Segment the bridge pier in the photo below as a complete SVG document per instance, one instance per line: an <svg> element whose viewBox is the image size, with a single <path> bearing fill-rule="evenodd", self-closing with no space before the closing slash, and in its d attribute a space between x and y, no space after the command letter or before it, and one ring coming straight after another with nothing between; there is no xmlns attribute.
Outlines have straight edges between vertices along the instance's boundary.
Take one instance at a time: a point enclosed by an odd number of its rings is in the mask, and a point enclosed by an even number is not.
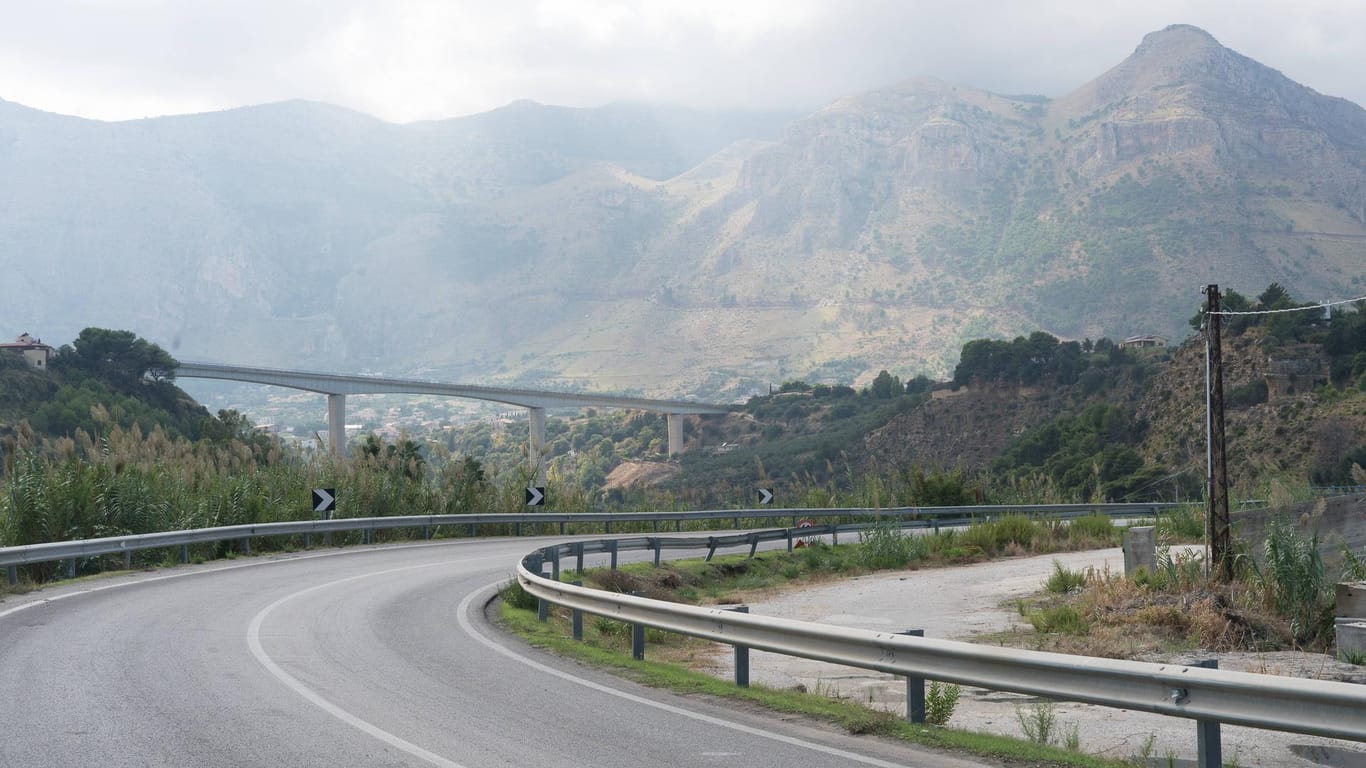
<svg viewBox="0 0 1366 768"><path fill-rule="evenodd" d="M347 455L347 444L345 432L345 404L346 396L342 394L327 394L328 425L329 433L328 442L329 451L335 456L343 458Z"/></svg>
<svg viewBox="0 0 1366 768"><path fill-rule="evenodd" d="M530 407L529 412L529 458L534 475L534 484L538 487L546 487L546 468L545 453L546 431L546 418L545 409L540 407Z"/></svg>
<svg viewBox="0 0 1366 768"><path fill-rule="evenodd" d="M666 416L668 440L668 455L671 457L681 454L683 447L683 414L669 413Z"/></svg>

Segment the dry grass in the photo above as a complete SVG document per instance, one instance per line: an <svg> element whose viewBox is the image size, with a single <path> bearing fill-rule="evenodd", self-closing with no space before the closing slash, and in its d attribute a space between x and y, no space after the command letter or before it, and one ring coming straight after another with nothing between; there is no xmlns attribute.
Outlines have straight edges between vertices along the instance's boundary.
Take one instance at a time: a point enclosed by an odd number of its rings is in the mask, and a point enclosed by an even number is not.
<svg viewBox="0 0 1366 768"><path fill-rule="evenodd" d="M1182 578L1156 588L1108 570L1093 572L1080 592L1038 600L1026 610L1056 610L1064 604L1076 609L1088 631L1084 633L1050 633L1017 635L1014 643L1049 650L1114 658L1131 658L1146 653L1198 648L1212 651L1261 650L1291 646L1293 637L1285 620L1267 608L1250 588L1239 584L1219 585Z"/></svg>

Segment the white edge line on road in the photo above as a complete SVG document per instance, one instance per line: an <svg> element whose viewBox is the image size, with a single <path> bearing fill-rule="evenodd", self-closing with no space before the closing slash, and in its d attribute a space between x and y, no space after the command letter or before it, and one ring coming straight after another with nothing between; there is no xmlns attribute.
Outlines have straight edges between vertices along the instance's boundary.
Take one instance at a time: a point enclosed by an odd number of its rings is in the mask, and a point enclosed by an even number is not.
<svg viewBox="0 0 1366 768"><path fill-rule="evenodd" d="M337 706L306 686L279 666L265 651L260 640L261 626L270 613L282 605L304 595L350 582L375 576L450 564L443 562L397 568L357 575L304 589L282 597L257 613L250 622L246 637L251 653L263 667L298 695L338 720L392 747L439 768L466 768L460 764L454 762L399 737Z"/></svg>
<svg viewBox="0 0 1366 768"><path fill-rule="evenodd" d="M480 643L505 656L545 673L609 695L709 724L838 757L847 760L881 768L904 768L904 766L841 749L794 737L769 732L733 721L715 717L636 695L567 673L520 654L498 643L477 630L467 616L476 601L481 607L504 582L499 581L467 595L458 606L457 619L462 629Z"/></svg>

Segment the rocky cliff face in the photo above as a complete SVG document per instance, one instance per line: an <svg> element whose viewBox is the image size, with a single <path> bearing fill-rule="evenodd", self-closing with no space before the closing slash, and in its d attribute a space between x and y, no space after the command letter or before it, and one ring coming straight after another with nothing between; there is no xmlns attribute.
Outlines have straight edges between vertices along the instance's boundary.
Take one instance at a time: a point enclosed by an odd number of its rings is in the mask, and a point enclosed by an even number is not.
<svg viewBox="0 0 1366 768"><path fill-rule="evenodd" d="M1366 240L1366 111L1298 85L1188 26L1153 32L1117 67L1061 98L1011 97L926 79L848 97L797 120L628 107L572 110L521 103L472 119L396 126L325 105L294 103L180 118L101 124L0 105L0 324L68 339L86 324L130 328L184 357L617 389L723 398L744 396L788 378L864 383L878 369L946 375L965 340L1043 330L1068 339L1156 332L1176 339L1210 281L1250 292L1278 280L1300 295L1334 297L1366 287L1360 251Z"/></svg>

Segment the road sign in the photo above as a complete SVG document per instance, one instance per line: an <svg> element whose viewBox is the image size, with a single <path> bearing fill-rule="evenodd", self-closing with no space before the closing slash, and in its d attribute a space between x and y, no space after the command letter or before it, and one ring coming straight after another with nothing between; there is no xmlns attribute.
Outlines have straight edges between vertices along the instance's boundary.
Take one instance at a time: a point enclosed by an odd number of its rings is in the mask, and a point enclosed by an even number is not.
<svg viewBox="0 0 1366 768"><path fill-rule="evenodd" d="M803 547L810 546L816 542L816 537L807 537L803 538L799 538L794 545L794 547ZM808 518L803 518L797 521L797 529L809 529L814 527L814 521Z"/></svg>
<svg viewBox="0 0 1366 768"><path fill-rule="evenodd" d="M527 506L540 506L544 504L545 496L545 487L527 487L525 497Z"/></svg>
<svg viewBox="0 0 1366 768"><path fill-rule="evenodd" d="M335 511L336 503L336 490L333 488L321 488L312 490L313 512L328 513Z"/></svg>
<svg viewBox="0 0 1366 768"><path fill-rule="evenodd" d="M771 503L774 497L772 490L767 488L759 488L760 500L760 505L766 505Z"/></svg>

